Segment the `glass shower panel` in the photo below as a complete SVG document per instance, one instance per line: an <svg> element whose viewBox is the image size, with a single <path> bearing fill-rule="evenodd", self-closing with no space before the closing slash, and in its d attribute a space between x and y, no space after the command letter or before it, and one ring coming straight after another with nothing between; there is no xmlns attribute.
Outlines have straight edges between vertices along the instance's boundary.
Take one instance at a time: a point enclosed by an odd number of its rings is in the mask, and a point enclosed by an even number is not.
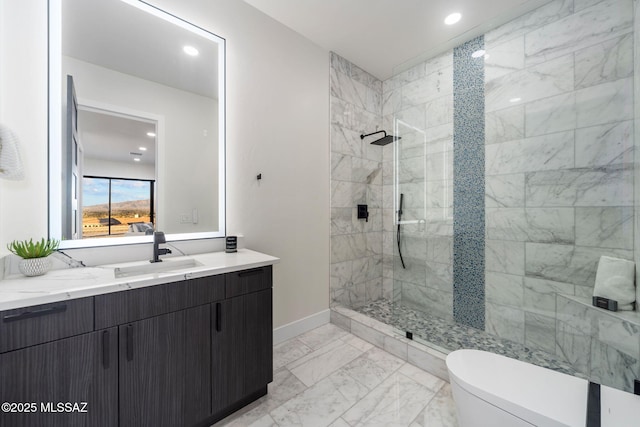
<svg viewBox="0 0 640 427"><path fill-rule="evenodd" d="M424 269L427 254L426 243L424 234L426 218L426 147L424 130L405 120L397 119L394 125L394 130L401 139L397 141L394 150L394 220L395 230L393 272L395 302L401 305L407 305L418 308L422 306L423 299L418 294L423 283Z"/></svg>
<svg viewBox="0 0 640 427"><path fill-rule="evenodd" d="M395 101L389 103L392 107L383 112L383 121L392 125L395 134L401 137L394 145L392 162L384 163L393 167L393 205L394 209L393 226L394 245L393 258L393 301L391 308L393 325L403 334L410 331L414 339L439 349L445 347L442 342L436 342L427 330L436 326L438 336L453 323L453 86L453 57L450 52L424 60L386 81L383 97ZM402 214L399 220L400 200L402 200Z"/></svg>
<svg viewBox="0 0 640 427"><path fill-rule="evenodd" d="M435 81L416 81L399 87L403 94L411 99L413 91L432 93L421 99L416 95L415 101L408 108L396 111L393 119L394 133L402 138L394 146L393 172L394 237L393 277L394 300L392 306L393 325L403 333L412 332L414 339L439 348L433 339L426 339L424 332L427 325L447 325L453 322L453 278L452 274L453 196L452 171L453 167L452 120L449 114L441 115L442 109L450 111L451 94L443 94L431 86L445 82L443 71L431 63ZM427 111L438 109L439 117L432 117ZM425 70L429 69L429 63L423 63L420 67Z"/></svg>

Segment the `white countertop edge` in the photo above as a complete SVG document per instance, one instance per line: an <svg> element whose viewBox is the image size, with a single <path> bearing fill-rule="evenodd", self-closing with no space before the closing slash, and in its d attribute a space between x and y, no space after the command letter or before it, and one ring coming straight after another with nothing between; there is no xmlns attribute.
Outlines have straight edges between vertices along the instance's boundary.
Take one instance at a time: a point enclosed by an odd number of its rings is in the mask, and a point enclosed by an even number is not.
<svg viewBox="0 0 640 427"><path fill-rule="evenodd" d="M120 278L115 278L113 272L115 268L143 263L142 261L105 266L77 268L51 271L45 275L31 278L20 275L14 275L0 281L0 311L18 309L30 306L52 303L141 288L191 279L272 265L280 262L278 258L247 249L239 249L237 253L229 254L221 252L198 254L185 257L195 259L204 265L171 272L149 274ZM96 275L88 278L86 272Z"/></svg>

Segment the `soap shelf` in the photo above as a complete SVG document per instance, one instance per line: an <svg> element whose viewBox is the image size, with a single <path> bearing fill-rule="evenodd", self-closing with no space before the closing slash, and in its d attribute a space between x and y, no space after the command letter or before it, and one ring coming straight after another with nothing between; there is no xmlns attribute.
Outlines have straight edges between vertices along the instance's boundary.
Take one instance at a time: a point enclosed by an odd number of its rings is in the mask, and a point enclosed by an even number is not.
<svg viewBox="0 0 640 427"><path fill-rule="evenodd" d="M561 296L576 302L598 312L599 314L616 318L622 321L630 323L635 325L640 328L640 311L611 311L597 307L593 306L591 300L587 298L578 297L573 295L559 294Z"/></svg>

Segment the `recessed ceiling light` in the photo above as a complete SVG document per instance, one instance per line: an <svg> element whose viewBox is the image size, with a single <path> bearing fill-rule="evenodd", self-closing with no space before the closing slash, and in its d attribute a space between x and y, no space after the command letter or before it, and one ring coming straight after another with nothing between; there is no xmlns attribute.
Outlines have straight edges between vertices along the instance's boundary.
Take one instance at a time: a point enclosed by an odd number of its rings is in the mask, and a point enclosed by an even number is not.
<svg viewBox="0 0 640 427"><path fill-rule="evenodd" d="M156 135L156 133L152 132L147 132L147 136L151 137L155 137Z"/></svg>
<svg viewBox="0 0 640 427"><path fill-rule="evenodd" d="M519 97L514 97L516 98L511 98L509 101L509 102L514 103L521 101L521 98Z"/></svg>
<svg viewBox="0 0 640 427"><path fill-rule="evenodd" d="M141 147L143 146L139 147L139 150L144 151L148 150L147 149L146 147Z"/></svg>
<svg viewBox="0 0 640 427"><path fill-rule="evenodd" d="M447 25L452 25L460 21L462 16L461 14L456 12L449 15L445 18L444 23Z"/></svg>
<svg viewBox="0 0 640 427"><path fill-rule="evenodd" d="M191 56L197 56L199 53L198 49L192 46L188 46L188 45L183 47L183 51L187 54Z"/></svg>
<svg viewBox="0 0 640 427"><path fill-rule="evenodd" d="M471 56L474 58L479 58L485 56L486 52L484 49L481 49L474 52L473 52Z"/></svg>

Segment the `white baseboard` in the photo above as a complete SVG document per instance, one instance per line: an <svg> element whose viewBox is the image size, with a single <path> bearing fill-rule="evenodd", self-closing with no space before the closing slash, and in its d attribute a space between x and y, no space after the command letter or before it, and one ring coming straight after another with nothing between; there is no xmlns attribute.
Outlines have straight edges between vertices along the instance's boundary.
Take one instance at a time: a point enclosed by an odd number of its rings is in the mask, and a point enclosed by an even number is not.
<svg viewBox="0 0 640 427"><path fill-rule="evenodd" d="M273 334L273 344L276 345L301 334L330 322L330 310L328 309L290 323L274 329Z"/></svg>

